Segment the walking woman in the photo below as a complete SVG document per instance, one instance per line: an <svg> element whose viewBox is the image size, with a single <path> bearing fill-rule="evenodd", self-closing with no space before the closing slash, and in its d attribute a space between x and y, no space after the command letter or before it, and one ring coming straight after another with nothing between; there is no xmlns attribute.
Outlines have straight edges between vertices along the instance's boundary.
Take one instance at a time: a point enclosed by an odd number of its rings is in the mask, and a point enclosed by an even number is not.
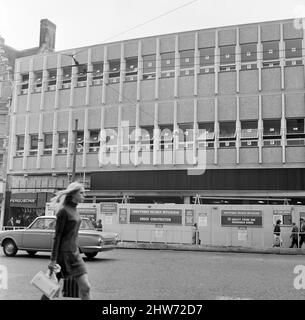
<svg viewBox="0 0 305 320"><path fill-rule="evenodd" d="M58 192L56 196L51 200L56 206L56 214L57 216L55 234L51 257L51 261L49 265L49 269L54 270L56 264L59 264L61 268L61 272L63 277L71 276L75 278L78 284L80 297L83 300L90 300L90 284L88 278L87 270L84 262L79 252L78 243L78 231L81 223L81 219L76 209L78 203L83 202L84 200L85 191L83 185L77 182L73 182L65 190Z"/></svg>

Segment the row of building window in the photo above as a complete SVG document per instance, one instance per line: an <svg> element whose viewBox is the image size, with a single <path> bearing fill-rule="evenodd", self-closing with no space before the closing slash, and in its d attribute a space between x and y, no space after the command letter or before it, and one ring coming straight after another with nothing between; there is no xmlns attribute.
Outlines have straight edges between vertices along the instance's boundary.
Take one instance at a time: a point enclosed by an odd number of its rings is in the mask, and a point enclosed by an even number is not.
<svg viewBox="0 0 305 320"><path fill-rule="evenodd" d="M175 133L178 137L178 143L186 144L194 142L194 130L193 123L186 123L184 124L179 124L179 130L175 132L173 125L163 125L159 127L161 148L166 144L172 144ZM140 128L138 132L135 127L125 127L121 128L122 146L134 145L139 140L142 145L153 145L154 137L154 126ZM282 130L280 118L275 120L263 120L263 133L264 145L276 145L280 143ZM259 132L257 121L241 121L241 128L240 132L241 146L249 146L249 140L253 145L257 145L257 141ZM304 118L299 119L287 119L286 126L286 132L287 144L290 145L292 140L297 141L305 140L304 123ZM236 139L236 122L219 122L219 136L220 146L235 146L235 141L229 141ZM215 137L214 131L214 122L207 122L205 123L198 123L198 130L196 130L197 141L203 145L210 146ZM100 145L100 130L89 130L89 138L87 144L88 148L88 152L98 152ZM109 128L105 130L103 140L107 146L117 146L117 128ZM68 132L58 132L58 153L66 153L68 148ZM43 139L42 138L44 154L51 154L53 145L53 133L45 133ZM38 134L30 134L30 155L36 155L38 150L38 145L39 139ZM77 131L77 152L83 152L84 144L84 131ZM23 155L24 147L24 135L17 135L17 143L16 150L18 156ZM293 143L300 144L298 142Z"/></svg>
<svg viewBox="0 0 305 320"><path fill-rule="evenodd" d="M92 85L99 85L106 76L110 83L119 82L121 70L121 60L109 60L109 71L104 72L104 65L103 61L92 63L92 71L88 72L88 65L86 64L75 66L70 66L62 67L61 84L61 88L71 88L72 68L77 68L77 86L82 86L86 85L87 77L88 73L92 73ZM285 57L287 66L302 64L302 39L285 40L284 58ZM263 42L263 49L262 53L263 67L275 67L280 65L279 61L280 57L279 41L271 41L267 42ZM242 66L242 70L247 69L255 69L258 58L257 43L241 44L240 59ZM235 70L236 56L236 46L221 46L219 58L220 66L220 71L230 71ZM199 61L200 73L213 73L215 61L215 47L199 49ZM193 75L195 64L195 50L185 50L180 52L179 63L181 76ZM175 74L175 67L176 63L175 52L161 53L161 77L173 77ZM143 80L155 78L157 65L156 55L147 55L143 57ZM136 81L138 72L138 57L133 57L125 59L124 81ZM57 69L47 70L47 82L49 90L55 90L57 81ZM34 74L34 91L40 92L43 82L43 71L36 71ZM29 73L21 75L20 93L25 93L29 86Z"/></svg>

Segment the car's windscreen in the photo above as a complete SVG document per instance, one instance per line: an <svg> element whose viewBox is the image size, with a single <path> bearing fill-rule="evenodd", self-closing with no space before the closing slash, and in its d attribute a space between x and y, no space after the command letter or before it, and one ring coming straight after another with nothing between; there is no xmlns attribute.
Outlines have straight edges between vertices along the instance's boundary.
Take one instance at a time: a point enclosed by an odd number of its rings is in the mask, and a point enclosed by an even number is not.
<svg viewBox="0 0 305 320"><path fill-rule="evenodd" d="M55 219L47 218L39 218L41 219L37 219L30 227L29 225L29 229L46 229L51 230L49 229L54 229L55 227L56 220Z"/></svg>
<svg viewBox="0 0 305 320"><path fill-rule="evenodd" d="M86 219L82 220L80 227L81 230L93 230L95 229L91 221Z"/></svg>

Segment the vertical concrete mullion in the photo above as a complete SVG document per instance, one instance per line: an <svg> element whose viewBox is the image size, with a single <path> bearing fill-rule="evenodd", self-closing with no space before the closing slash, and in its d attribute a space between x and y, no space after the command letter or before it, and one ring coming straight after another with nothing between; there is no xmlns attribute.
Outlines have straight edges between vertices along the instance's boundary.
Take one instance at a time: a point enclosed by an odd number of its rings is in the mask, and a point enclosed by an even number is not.
<svg viewBox="0 0 305 320"><path fill-rule="evenodd" d="M122 106L123 105L119 104L118 109L118 131L117 146L117 150L116 165L119 167L121 163L121 149L122 143L121 145L122 133Z"/></svg>
<svg viewBox="0 0 305 320"><path fill-rule="evenodd" d="M197 142L198 124L198 102L197 97L195 97L194 102L194 116L193 133L193 165L195 165L198 163L197 154Z"/></svg>
<svg viewBox="0 0 305 320"><path fill-rule="evenodd" d="M154 166L158 165L158 159L159 143L160 135L158 123L158 110L159 106L157 101L155 102L154 115L154 131L153 136L154 134L153 145L153 164Z"/></svg>
<svg viewBox="0 0 305 320"><path fill-rule="evenodd" d="M43 111L44 109L44 102L45 92L47 88L48 75L47 66L47 55L45 55L43 59L43 66L42 83L41 93L40 106L40 111Z"/></svg>
<svg viewBox="0 0 305 320"><path fill-rule="evenodd" d="M302 56L303 68L304 80L305 78L305 31L303 28L303 33L302 48Z"/></svg>
<svg viewBox="0 0 305 320"><path fill-rule="evenodd" d="M280 38L279 49L279 53L281 72L281 89L283 90L285 87L285 72L284 74L285 66L285 46L283 30L283 23L281 23L280 26Z"/></svg>
<svg viewBox="0 0 305 320"><path fill-rule="evenodd" d="M28 112L30 111L31 97L32 92L33 88L34 79L33 64L33 58L31 58L29 64L29 82L28 86L27 101L26 111Z"/></svg>
<svg viewBox="0 0 305 320"><path fill-rule="evenodd" d="M161 76L161 62L160 45L160 39L158 38L156 38L156 70L155 87L155 98L156 100L159 99L159 84L160 80L159 79Z"/></svg>
<svg viewBox="0 0 305 320"><path fill-rule="evenodd" d="M70 108L69 112L68 129L68 149L66 159L66 168L69 169L71 164L70 163L71 159L71 155L73 151L74 146L73 135L73 118L72 109Z"/></svg>
<svg viewBox="0 0 305 320"><path fill-rule="evenodd" d="M258 78L258 90L261 91L262 89L262 77L263 53L263 47L261 41L261 28L259 25L257 30L258 34L258 39L257 50L257 54Z"/></svg>
<svg viewBox="0 0 305 320"><path fill-rule="evenodd" d="M40 169L41 163L41 156L43 152L44 141L43 140L43 114L42 111L39 115L39 122L38 139L38 146L36 162L36 168L39 169Z"/></svg>
<svg viewBox="0 0 305 320"><path fill-rule="evenodd" d="M286 128L287 130L286 123L286 119L285 102L285 95L283 92L281 96L282 102L282 109L281 126L281 136L282 154L282 163L285 163L286 161Z"/></svg>
<svg viewBox="0 0 305 320"><path fill-rule="evenodd" d="M105 154L106 133L106 132L104 128L105 110L105 106L103 104L101 107L101 113L100 124L101 128L100 133L100 141L99 156L98 154L99 160L99 167L102 167L103 165L103 158Z"/></svg>
<svg viewBox="0 0 305 320"><path fill-rule="evenodd" d="M57 68L56 85L55 96L54 109L58 109L59 105L59 89L61 88L61 84L62 80L63 71L61 67L61 54L58 54L57 57Z"/></svg>
<svg viewBox="0 0 305 320"><path fill-rule="evenodd" d="M88 120L88 108L87 108L83 111L85 112L84 123L84 137L83 150L82 167L85 168L86 168L87 158L87 154L89 150L89 137Z"/></svg>
<svg viewBox="0 0 305 320"><path fill-rule="evenodd" d="M142 49L142 43L140 39L138 42L138 68L137 85L137 101L140 101L141 95L141 81L143 78L143 66Z"/></svg>
<svg viewBox="0 0 305 320"><path fill-rule="evenodd" d="M140 124L139 126L140 120L140 103L137 103L136 106L136 123L135 141L134 158L134 164L136 167L139 163L139 159L140 141Z"/></svg>
<svg viewBox="0 0 305 320"><path fill-rule="evenodd" d="M75 64L74 60L70 59L72 60L71 80L70 87L70 101L69 106L72 107L74 103L74 99L75 87L77 83L77 76L78 68ZM74 50L72 54L75 55L76 53Z"/></svg>
<svg viewBox="0 0 305 320"><path fill-rule="evenodd" d="M119 93L119 103L122 103L123 101L124 92L123 91L124 87L123 87L125 76L125 72L126 66L124 50L124 42L122 42L121 45L121 50L120 67L120 76Z"/></svg>
<svg viewBox="0 0 305 320"><path fill-rule="evenodd" d="M218 94L219 89L218 87L219 81L219 77L220 55L220 51L218 41L219 36L218 35L218 30L216 30L215 33L215 57L214 61L215 67L215 94Z"/></svg>
<svg viewBox="0 0 305 320"><path fill-rule="evenodd" d="M174 86L174 98L178 98L178 78L180 74L180 62L179 45L179 39L178 35L176 35L175 40L175 56L174 60L175 66Z"/></svg>
<svg viewBox="0 0 305 320"><path fill-rule="evenodd" d="M198 40L198 32L196 32L195 35L195 42L194 59L194 96L198 97L198 75L200 71L200 54Z"/></svg>
<svg viewBox="0 0 305 320"><path fill-rule="evenodd" d="M109 71L108 54L108 48L106 45L104 48L104 57L103 76L102 93L102 104L105 104L106 102L106 84L108 83L109 75Z"/></svg>
<svg viewBox="0 0 305 320"><path fill-rule="evenodd" d="M258 128L258 137L259 155L259 163L261 164L263 160L262 152L263 140L263 125L262 108L262 97L263 96L259 95L259 111Z"/></svg>
<svg viewBox="0 0 305 320"><path fill-rule="evenodd" d="M28 112L25 116L25 125L24 142L24 146L23 163L23 170L26 170L27 164L27 157L29 150L29 114Z"/></svg>
<svg viewBox="0 0 305 320"><path fill-rule="evenodd" d="M218 99L216 96L214 100L215 108L215 114L214 131L215 138L214 151L214 164L216 165L218 162L218 153L219 135L219 129L218 112Z"/></svg>
<svg viewBox="0 0 305 320"><path fill-rule="evenodd" d="M179 129L177 121L178 103L178 102L176 99L174 102L174 106L173 123L173 148L172 159L173 165L176 165L177 155L178 143L179 133Z"/></svg>
<svg viewBox="0 0 305 320"><path fill-rule="evenodd" d="M86 106L88 106L90 102L90 86L92 82L93 74L92 75L93 70L92 61L92 49L90 48L88 49L87 66L87 76L86 91L86 95L85 102Z"/></svg>
<svg viewBox="0 0 305 320"><path fill-rule="evenodd" d="M52 148L51 165L51 169L55 169L55 161L58 145L58 138L57 125L58 117L58 113L55 109L53 116L53 133Z"/></svg>
<svg viewBox="0 0 305 320"><path fill-rule="evenodd" d="M240 162L240 137L241 129L240 112L240 99L238 95L236 98L236 101L237 114L236 125L236 159L238 165Z"/></svg>
<svg viewBox="0 0 305 320"><path fill-rule="evenodd" d="M10 119L11 124L10 127L10 135L9 154L9 162L8 166L9 170L12 170L13 168L13 159L16 149L16 145L17 141L16 136L16 116L13 114Z"/></svg>
<svg viewBox="0 0 305 320"><path fill-rule="evenodd" d="M240 91L240 79L241 61L241 50L239 40L239 28L236 28L236 46L235 53L236 67L236 71L237 83L236 81L237 86L236 90L238 94Z"/></svg>

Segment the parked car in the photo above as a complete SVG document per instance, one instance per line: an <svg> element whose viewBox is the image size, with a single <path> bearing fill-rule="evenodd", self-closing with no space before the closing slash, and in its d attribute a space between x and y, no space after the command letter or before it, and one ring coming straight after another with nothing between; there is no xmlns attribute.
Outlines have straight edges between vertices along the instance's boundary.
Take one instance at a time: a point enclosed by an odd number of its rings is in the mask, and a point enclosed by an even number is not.
<svg viewBox="0 0 305 320"><path fill-rule="evenodd" d="M55 232L56 216L40 216L33 221L28 227L24 229L3 231L0 232L0 244L3 248L4 254L7 256L15 256L18 250L26 250L30 256L35 255L38 251L51 252L53 244L53 240ZM85 254L89 258L93 258L100 252L114 249L119 241L119 235L115 233L96 231L91 221L87 218L82 218L82 220L79 231L79 246L80 252Z"/></svg>

